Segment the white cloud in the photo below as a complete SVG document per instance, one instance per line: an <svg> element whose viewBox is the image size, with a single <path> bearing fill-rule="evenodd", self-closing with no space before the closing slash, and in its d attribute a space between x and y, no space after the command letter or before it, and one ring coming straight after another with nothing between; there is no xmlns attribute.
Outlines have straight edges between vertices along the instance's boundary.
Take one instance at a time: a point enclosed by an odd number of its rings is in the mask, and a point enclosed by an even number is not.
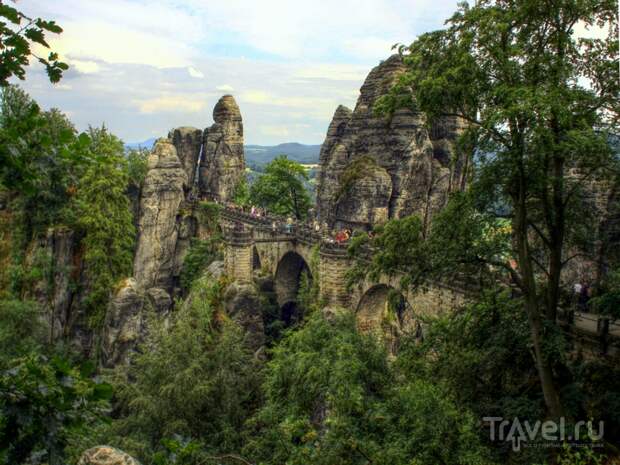
<svg viewBox="0 0 620 465"><path fill-rule="evenodd" d="M191 66L187 68L188 74L192 77L201 79L205 77L205 75L200 71Z"/></svg>
<svg viewBox="0 0 620 465"><path fill-rule="evenodd" d="M224 92L233 92L234 90L234 89L231 85L227 84L223 84L216 87L217 90Z"/></svg>
<svg viewBox="0 0 620 465"><path fill-rule="evenodd" d="M49 36L49 42L71 65L60 86L50 86L40 66L34 65L24 86L43 106L54 106L70 113L79 129L103 122L126 141L139 141L156 134L165 135L172 126L191 125L201 128L212 124L212 108L223 93L232 93L241 107L246 143L279 143L283 138L309 143L321 142L337 104L354 105L362 82L372 67L390 54L390 46L395 42L410 42L417 34L439 27L454 9L457 0L417 0L413 9L410 0L316 0L304 2L285 0L53 0L30 0L19 4L26 14L56 20L65 30L59 37Z"/></svg>
<svg viewBox="0 0 620 465"><path fill-rule="evenodd" d="M204 107L204 102L196 99L194 96L186 96L173 95L141 100L134 100L133 102L139 109L141 113L171 112L184 113L193 113L201 111Z"/></svg>
<svg viewBox="0 0 620 465"><path fill-rule="evenodd" d="M94 61L80 60L71 59L68 60L70 65L75 68L78 72L86 74L95 73L99 72L101 68L98 63Z"/></svg>

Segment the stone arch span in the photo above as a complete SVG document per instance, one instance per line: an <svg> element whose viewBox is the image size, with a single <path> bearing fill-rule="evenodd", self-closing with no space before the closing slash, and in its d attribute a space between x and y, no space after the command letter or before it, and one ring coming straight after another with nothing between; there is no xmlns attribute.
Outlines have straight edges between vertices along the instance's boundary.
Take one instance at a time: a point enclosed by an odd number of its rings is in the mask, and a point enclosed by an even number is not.
<svg viewBox="0 0 620 465"><path fill-rule="evenodd" d="M376 335L384 340L391 353L396 351L399 337L403 334L416 331L418 327L414 317L413 310L405 295L389 284L379 283L369 287L361 297L355 310L357 327L361 333Z"/></svg>
<svg viewBox="0 0 620 465"><path fill-rule="evenodd" d="M252 269L255 270L260 270L262 267L262 262L257 248L256 245L253 245L252 250Z"/></svg>
<svg viewBox="0 0 620 465"><path fill-rule="evenodd" d="M275 290L278 306L280 307L282 319L287 326L297 321L302 317L301 312L297 304L297 298L302 276L306 272L311 280L313 278L307 262L300 254L294 251L290 251L285 253L279 261L276 269L275 278Z"/></svg>

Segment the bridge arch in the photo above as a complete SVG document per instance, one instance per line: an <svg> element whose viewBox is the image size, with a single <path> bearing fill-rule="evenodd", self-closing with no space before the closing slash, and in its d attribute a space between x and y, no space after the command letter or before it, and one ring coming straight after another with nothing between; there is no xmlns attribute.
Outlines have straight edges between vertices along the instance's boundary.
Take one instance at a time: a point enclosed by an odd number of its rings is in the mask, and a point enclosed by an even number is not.
<svg viewBox="0 0 620 465"><path fill-rule="evenodd" d="M307 273L308 277L312 280L312 275L308 264L301 254L294 251L289 251L282 256L277 265L274 282L278 306L280 307L282 319L287 326L297 321L303 316L297 302L297 298L303 274Z"/></svg>
<svg viewBox="0 0 620 465"><path fill-rule="evenodd" d="M358 331L367 334L374 334L383 339L390 352L394 353L397 349L398 340L401 335L417 330L419 327L414 318L412 307L406 297L393 286L383 283L379 283L369 287L361 297L355 310Z"/></svg>
<svg viewBox="0 0 620 465"><path fill-rule="evenodd" d="M253 270L260 270L262 267L262 262L257 248L256 245L253 245L252 250L252 266Z"/></svg>

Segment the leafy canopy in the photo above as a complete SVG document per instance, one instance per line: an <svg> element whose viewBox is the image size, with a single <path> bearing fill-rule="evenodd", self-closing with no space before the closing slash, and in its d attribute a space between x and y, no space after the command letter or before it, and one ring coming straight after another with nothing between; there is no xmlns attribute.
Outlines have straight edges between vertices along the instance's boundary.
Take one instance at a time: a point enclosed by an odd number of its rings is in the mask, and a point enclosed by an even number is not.
<svg viewBox="0 0 620 465"><path fill-rule="evenodd" d="M41 18L31 18L8 4L6 0L2 0L0 4L0 86L7 86L9 78L15 76L21 80L25 79L26 67L29 63L30 57L34 57L45 66L49 80L54 84L60 80L63 72L69 68L67 64L59 60L58 53L50 52L46 58L37 56L31 47L37 45L49 49L50 47L46 39L47 33L58 34L63 32L62 28L53 21L45 20Z"/></svg>
<svg viewBox="0 0 620 465"><path fill-rule="evenodd" d="M264 173L260 175L250 189L250 201L261 206L278 215L291 215L298 219L305 218L311 205L310 197L304 185L308 178L306 171L302 165L284 156L279 156L266 165Z"/></svg>
<svg viewBox="0 0 620 465"><path fill-rule="evenodd" d="M108 299L118 281L131 273L135 235L135 229L126 190L129 182L122 142L104 128L90 128L89 133L90 143L89 150L97 163L90 164L81 180L75 200L76 225L84 234L83 244L85 248L84 263L89 279L86 302L91 324L98 327L103 323Z"/></svg>

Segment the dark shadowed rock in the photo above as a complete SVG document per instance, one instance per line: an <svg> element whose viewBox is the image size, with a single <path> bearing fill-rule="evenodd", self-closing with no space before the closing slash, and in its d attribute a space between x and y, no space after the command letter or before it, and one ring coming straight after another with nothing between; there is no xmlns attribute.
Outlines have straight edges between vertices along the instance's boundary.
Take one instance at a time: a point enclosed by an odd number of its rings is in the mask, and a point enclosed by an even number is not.
<svg viewBox="0 0 620 465"><path fill-rule="evenodd" d="M213 112L213 117L215 124L205 130L203 151L199 171L199 184L200 192L204 195L226 201L232 199L236 187L245 174L245 165L243 143L243 125L240 111L233 97L225 94L217 103Z"/></svg>
<svg viewBox="0 0 620 465"><path fill-rule="evenodd" d="M186 188L190 189L194 182L198 163L201 151L203 140L203 132L199 129L191 127L181 127L171 130L168 137L172 142L176 149L178 157L187 175L187 184Z"/></svg>
<svg viewBox="0 0 620 465"><path fill-rule="evenodd" d="M463 126L455 119L446 118L428 126L425 115L405 109L396 111L391 119L373 114L376 100L386 93L398 77L406 70L399 55L394 55L373 69L364 82L354 111L350 113L344 106L338 108L329 127L320 158L321 170L318 181L317 200L319 217L330 225L347 224L365 227L388 218L394 218L416 213L428 220L432 214L444 205L449 192L462 187L462 168L460 160L456 155L454 143ZM353 163L362 158L373 159L377 165L366 164L368 171L357 176L353 182L348 181L347 173L356 168ZM391 180L388 184L385 172Z"/></svg>
<svg viewBox="0 0 620 465"><path fill-rule="evenodd" d="M261 303L259 293L254 285L234 282L228 286L223 298L225 308L227 313L242 326L245 332L245 343L254 351L258 350L265 342L263 320L261 310Z"/></svg>
<svg viewBox="0 0 620 465"><path fill-rule="evenodd" d="M161 315L167 312L171 308L172 304L172 299L169 293L164 289L155 287L147 290L146 292L146 296L151 307L155 312Z"/></svg>

